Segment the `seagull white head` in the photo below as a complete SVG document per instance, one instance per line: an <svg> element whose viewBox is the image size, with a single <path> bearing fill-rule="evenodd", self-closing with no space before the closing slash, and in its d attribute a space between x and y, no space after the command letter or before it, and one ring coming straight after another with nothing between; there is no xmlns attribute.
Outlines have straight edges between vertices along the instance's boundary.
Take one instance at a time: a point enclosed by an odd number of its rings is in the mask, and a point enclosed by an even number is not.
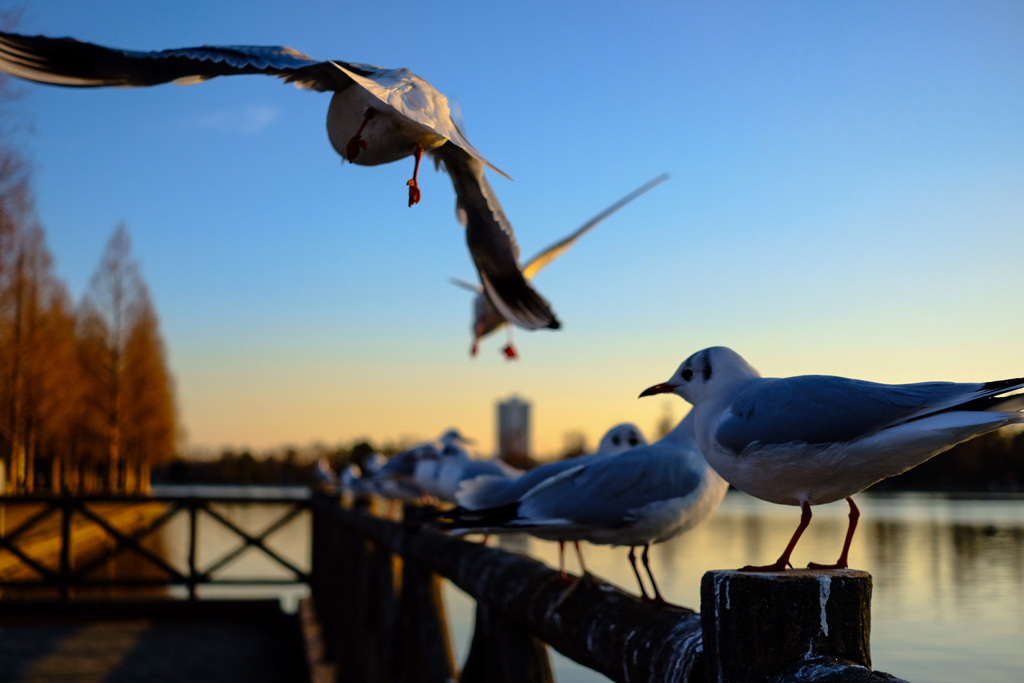
<svg viewBox="0 0 1024 683"><path fill-rule="evenodd" d="M455 428L450 428L443 433L439 440L443 446L456 445L464 445L473 444L472 440L465 437Z"/></svg>
<svg viewBox="0 0 1024 683"><path fill-rule="evenodd" d="M694 405L706 400L711 393L716 393L736 384L741 384L760 376L757 370L738 354L728 347L718 346L704 349L692 355L681 364L669 381L649 387L641 393L640 397L664 393L675 393Z"/></svg>
<svg viewBox="0 0 1024 683"><path fill-rule="evenodd" d="M636 425L629 423L623 423L613 427L605 434L600 443L597 452L601 454L613 454L625 451L643 445L647 445L647 440Z"/></svg>

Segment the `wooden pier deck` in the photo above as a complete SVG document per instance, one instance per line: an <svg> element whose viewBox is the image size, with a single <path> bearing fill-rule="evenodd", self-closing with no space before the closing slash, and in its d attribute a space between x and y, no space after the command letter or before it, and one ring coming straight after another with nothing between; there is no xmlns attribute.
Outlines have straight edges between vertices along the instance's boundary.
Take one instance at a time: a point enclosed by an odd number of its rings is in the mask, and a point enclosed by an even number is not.
<svg viewBox="0 0 1024 683"><path fill-rule="evenodd" d="M245 601L238 600L76 601L0 601L0 683L220 683L243 680L247 683L289 683L309 679L298 616L282 613L277 600Z"/></svg>

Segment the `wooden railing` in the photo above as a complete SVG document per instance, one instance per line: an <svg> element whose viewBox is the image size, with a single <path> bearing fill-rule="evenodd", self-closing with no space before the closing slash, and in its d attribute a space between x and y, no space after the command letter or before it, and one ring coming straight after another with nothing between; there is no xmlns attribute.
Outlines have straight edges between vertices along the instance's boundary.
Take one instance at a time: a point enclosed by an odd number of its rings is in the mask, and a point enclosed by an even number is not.
<svg viewBox="0 0 1024 683"><path fill-rule="evenodd" d="M312 598L302 604L304 630L316 633L315 680L403 683L447 683L458 677L462 683L517 683L554 681L547 646L614 681L722 681L828 681L832 683L877 683L901 680L870 669L869 624L871 577L863 572L794 572L765 575L710 571L703 578L701 614L687 608L650 605L588 574L567 586L556 571L527 557L438 533L428 523L416 521L413 507L401 524L366 513L360 500L347 508L335 497L305 495L295 497L237 496L69 497L0 499L0 513L19 505L31 507L0 532L0 560L18 563L31 576L0 581L0 588L49 587L65 599L85 587L183 586L193 600L198 586L309 584ZM476 617L470 650L461 666L454 661L441 598L439 576L448 579L476 601ZM266 540L308 509L312 520L310 570L303 570L304 561L280 556ZM248 532L217 511L218 504L281 504L283 512L258 532ZM142 542L179 515L187 520L186 558L174 563ZM197 553L198 518L208 517L232 535L236 546L201 564ZM234 579L218 576L250 548L268 557L286 576ZM95 575L95 568L126 552L141 557L155 577ZM80 557L77 525L84 521L106 539L99 552ZM142 505L148 511L130 524L111 511ZM52 537L54 562L37 555L42 531Z"/></svg>
<svg viewBox="0 0 1024 683"><path fill-rule="evenodd" d="M614 681L827 681L837 683L900 681L887 674L871 671L868 639L871 578L866 572L789 572L784 575L762 575L737 572L708 572L702 581L702 615L685 608L653 606L589 575L566 587L557 572L529 558L437 533L428 525L412 520L397 524L321 498L313 506L312 596L322 629L327 659L336 662L340 680L439 683L454 680L457 667L451 657L436 576L447 578L477 601L475 631L459 680L465 682L517 683L554 680L544 643Z"/></svg>
<svg viewBox="0 0 1024 683"><path fill-rule="evenodd" d="M61 598L68 599L76 589L97 588L121 589L172 586L184 587L190 599L197 598L197 587L204 585L284 585L309 583L309 572L292 559L280 555L267 544L267 538L309 509L312 499L304 488L295 495L270 495L36 496L0 497L0 589L55 589ZM276 505L284 506L283 512L266 527L255 533L247 532L217 509L220 505ZM162 553L154 551L144 543L179 516L187 519L186 558L172 558L184 568L179 568ZM198 556L199 517L208 518L234 538L235 547L203 565ZM220 575L248 549L255 549L284 571L284 576L257 576L242 578L225 578ZM146 571L109 574L96 570L127 554L140 559Z"/></svg>

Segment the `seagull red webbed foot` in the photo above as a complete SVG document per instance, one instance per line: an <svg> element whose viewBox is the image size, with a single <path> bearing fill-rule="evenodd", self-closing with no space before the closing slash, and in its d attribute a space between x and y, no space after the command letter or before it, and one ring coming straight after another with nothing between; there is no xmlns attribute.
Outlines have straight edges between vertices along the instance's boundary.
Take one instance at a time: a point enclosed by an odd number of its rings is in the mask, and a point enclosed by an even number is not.
<svg viewBox="0 0 1024 683"><path fill-rule="evenodd" d="M406 183L409 187L409 208L420 202L421 193L417 183L418 172L424 149L422 146L417 145L414 153L415 163L413 177Z"/></svg>
<svg viewBox="0 0 1024 683"><path fill-rule="evenodd" d="M374 117L375 111L372 107L366 110L363 121L356 133L351 137L346 146L346 156L349 162L353 162L358 155L360 150L368 148L368 143L360 136L368 123Z"/></svg>

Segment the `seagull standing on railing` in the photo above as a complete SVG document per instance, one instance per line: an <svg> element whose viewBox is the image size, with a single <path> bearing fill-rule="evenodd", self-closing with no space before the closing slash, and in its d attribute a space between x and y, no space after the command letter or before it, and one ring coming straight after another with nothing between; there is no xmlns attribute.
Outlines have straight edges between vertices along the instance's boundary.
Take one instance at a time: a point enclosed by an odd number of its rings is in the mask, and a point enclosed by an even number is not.
<svg viewBox="0 0 1024 683"><path fill-rule="evenodd" d="M641 396L673 392L693 404L698 444L708 461L731 484L751 495L770 502L802 507L800 523L779 559L771 565L744 567L750 571L783 571L789 565L792 551L811 518L811 506L845 499L850 507L849 524L839 560L831 565L810 564L811 569L847 568L850 546L860 513L851 496L879 481L908 470L957 444L1006 425L1024 422L1024 394L1008 395L1024 388L1024 378L980 383L929 382L910 384L882 384L840 377L813 375L784 378L764 378L738 354L727 347L713 347L697 352L682 363L669 381L646 389Z"/></svg>
<svg viewBox="0 0 1024 683"><path fill-rule="evenodd" d="M380 454L376 454L366 459L362 467L355 463L351 463L342 473L341 482L341 488L356 496L364 496L377 495L389 501L388 512L387 516L391 518L396 502L418 500L424 497L424 492L411 481L411 477L394 476L386 477L378 477L377 473L387 461ZM378 458L384 461L378 463Z"/></svg>
<svg viewBox="0 0 1024 683"><path fill-rule="evenodd" d="M627 195L585 223L570 234L538 254L522 266L522 275L530 281L540 270L571 247L577 240L611 215L649 190L668 179L668 174L662 174ZM475 357L478 352L480 340L508 323L510 319L493 306L479 286L453 277L452 283L476 293L473 305L473 340L471 348L471 356ZM501 351L509 360L519 357L512 343L512 329L509 325L507 342Z"/></svg>
<svg viewBox="0 0 1024 683"><path fill-rule="evenodd" d="M470 453L466 446L471 443L455 430L450 430L441 437L437 454L437 467L433 479L424 486L433 495L440 500L455 504L457 492L464 481L484 476L508 480L512 480L522 475L522 471L506 463L499 458L481 459Z"/></svg>
<svg viewBox="0 0 1024 683"><path fill-rule="evenodd" d="M530 286L517 264L519 255L512 230L483 175L484 164L506 177L468 142L453 120L447 98L426 81L405 69L391 69L336 60L319 61L288 47L232 46L207 46L147 52L109 48L68 38L53 38L0 32L0 71L35 82L70 87L149 86L167 83L194 84L220 76L259 74L274 76L307 89L333 93L326 124L331 144L344 160L363 165L385 164L413 155L416 160L412 179L408 181L410 207L421 199L416 177L424 150L446 167L457 193L468 245L487 297L508 319L526 329L559 328L559 323L547 302Z"/></svg>
<svg viewBox="0 0 1024 683"><path fill-rule="evenodd" d="M465 446L471 442L454 429L448 429L439 439L421 444L395 455L373 476L372 480L386 480L391 479L412 484L421 490L424 496L448 503L454 503L456 491L464 480L484 476L505 479L510 479L520 475L521 471L498 459L485 460L479 459L470 454Z"/></svg>
<svg viewBox="0 0 1024 683"><path fill-rule="evenodd" d="M492 514L489 509L513 504L541 482L568 469L586 464L596 459L617 454L647 444L647 440L637 426L631 423L623 423L610 428L602 438L597 449L594 453L573 458L565 458L535 467L516 478L481 476L463 481L456 494L457 509L448 514L464 523L472 519L472 511L481 511L482 519ZM534 529L531 534L540 538L557 541L559 550L559 573L564 582L570 580L565 569L565 539L557 533L547 533ZM581 572L587 571L579 541L573 540Z"/></svg>
<svg viewBox="0 0 1024 683"><path fill-rule="evenodd" d="M452 516L441 528L456 530L480 528L491 532L510 531L547 534L553 537L596 544L631 547L628 557L645 601L664 603L650 567L648 553L651 544L664 542L696 526L717 509L729 485L711 469L696 445L692 412L659 441L572 467L542 481L513 503L461 516ZM654 596L648 597L636 563L635 548L643 546L641 559L652 586Z"/></svg>
<svg viewBox="0 0 1024 683"><path fill-rule="evenodd" d="M322 488L333 489L339 484L339 478L336 472L332 468L328 459L326 456L321 456L316 463L314 474L315 486Z"/></svg>

